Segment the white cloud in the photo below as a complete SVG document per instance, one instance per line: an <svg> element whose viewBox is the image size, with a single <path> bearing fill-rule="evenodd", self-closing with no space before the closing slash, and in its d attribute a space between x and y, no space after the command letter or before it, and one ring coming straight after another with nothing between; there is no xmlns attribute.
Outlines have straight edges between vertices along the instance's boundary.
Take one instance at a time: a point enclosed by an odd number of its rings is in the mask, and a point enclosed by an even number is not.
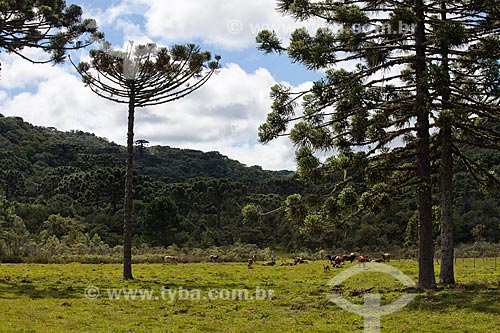
<svg viewBox="0 0 500 333"><path fill-rule="evenodd" d="M204 87L184 99L152 108L138 109L136 113L136 139L147 139L153 144L158 144L207 151L218 151L247 165L260 165L266 169L293 169L295 164L293 150L287 139L275 141L267 145L262 145L257 142L258 125L264 122L270 109L269 88L276 82L266 69L259 69L253 73L247 73L237 64L229 64L212 77ZM0 90L0 106L5 116L21 116L27 121L36 125L55 127L61 130L83 130L122 144L126 142L126 106L107 101L96 96L74 75L74 71L70 64L58 66L44 65L33 65L19 59L1 55L3 64L0 88L9 90ZM8 89L13 87L22 88L23 92Z"/></svg>
<svg viewBox="0 0 500 333"><path fill-rule="evenodd" d="M307 23L297 22L291 17L282 15L276 11L276 2L272 0L231 0L227 1L215 0L192 0L174 1L152 0L123 0L118 4L105 9L85 8L89 16L96 18L100 26L106 28L112 27L122 29L126 38L142 39L141 35L156 39L160 39L166 43L190 41L198 41L204 44L217 46L223 49L240 49L255 48L255 38L260 30L273 30L286 41L296 28L306 26L314 31L319 27L323 26L321 20L313 20ZM134 15L141 18L141 26L137 25L132 28L129 23L124 25L124 21L132 21Z"/></svg>
<svg viewBox="0 0 500 333"><path fill-rule="evenodd" d="M178 101L138 112L138 118L137 135L149 141L153 144L163 144L183 148L199 149L205 151L218 151L247 165L260 165L267 169L293 169L295 165L293 149L287 139L273 142L268 145L262 145L257 142L258 126L265 121L267 114L270 110L269 90L275 81L267 70L261 68L254 73L247 73L235 64L230 64L221 70L219 74L211 78L205 86L188 97Z"/></svg>
<svg viewBox="0 0 500 333"><path fill-rule="evenodd" d="M258 126L264 122L270 109L269 90L276 82L268 69L261 68L253 72L246 71L237 64L227 64L199 90L184 99L156 107L136 110L136 139L147 139L151 144L210 151L218 151L247 165L260 165L267 170L295 169L293 146L286 137L264 145L257 142ZM252 2L240 0L169 1L151 0L124 0L108 8L91 8L83 4L86 15L96 18L101 28L121 32L116 36L125 47L129 39L141 43L159 39L168 45L174 42L197 41L205 44L210 43L222 48L255 48L254 38L260 28L270 28L273 23L283 38L297 26L295 22L276 13L274 0L256 0ZM61 130L83 130L122 144L126 143L126 107L99 98L83 85L70 64L54 66L50 65L33 65L17 57L1 53L0 58L2 69L0 79L0 101L1 113L7 116L21 116L27 121L36 125L55 127ZM228 31L231 22L241 22L242 32L237 34ZM85 51L74 52L75 58L89 59ZM39 51L25 50L35 56L43 56Z"/></svg>
<svg viewBox="0 0 500 333"><path fill-rule="evenodd" d="M12 94L0 101L3 115L8 116L20 116L27 121L36 125L55 127L61 130L81 130L95 133L113 140L121 139L121 132L126 123L126 115L122 110L125 106L119 106L96 97L80 81L77 77L63 70L69 70L69 66L55 68L49 65L37 65L39 74L45 73L45 79L34 85L29 86L29 90L24 92ZM19 78L23 82L29 76L17 67L18 63L14 62L11 66L4 67L2 71L27 75Z"/></svg>

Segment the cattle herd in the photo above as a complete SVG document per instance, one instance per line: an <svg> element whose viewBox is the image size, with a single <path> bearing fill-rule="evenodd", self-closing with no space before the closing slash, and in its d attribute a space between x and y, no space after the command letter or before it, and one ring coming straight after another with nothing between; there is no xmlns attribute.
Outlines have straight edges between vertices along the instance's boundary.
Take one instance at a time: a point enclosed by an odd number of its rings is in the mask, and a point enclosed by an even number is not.
<svg viewBox="0 0 500 333"><path fill-rule="evenodd" d="M359 265L363 265L367 262L381 263L384 262L390 262L392 255L389 253L383 253L380 258L376 258L370 259L367 255L362 255L352 252L352 253L340 255L326 255L324 258L329 261L327 264L323 264L323 270L326 272L330 270L330 267L335 268L342 268L346 262L352 263L357 260ZM300 264L308 264L308 261L301 257L296 257L291 261L283 262L278 266L294 266ZM177 265L178 261L177 257L169 255L164 257L164 263ZM252 257L245 260L247 264L248 269L253 269L256 261L256 257L254 254ZM270 261L262 262L262 266L275 266L276 263L273 255ZM209 262L219 262L219 255L209 255Z"/></svg>
<svg viewBox="0 0 500 333"><path fill-rule="evenodd" d="M342 268L345 262L349 261L351 263L356 260L358 261L358 264L363 265L367 262L379 263L386 262L390 262L392 255L389 253L383 253L380 258L371 259L366 255L359 255L355 253L349 253L351 254L335 255L326 255L324 258L328 260L332 267L337 268ZM328 264L324 264L323 267L326 272L331 268Z"/></svg>

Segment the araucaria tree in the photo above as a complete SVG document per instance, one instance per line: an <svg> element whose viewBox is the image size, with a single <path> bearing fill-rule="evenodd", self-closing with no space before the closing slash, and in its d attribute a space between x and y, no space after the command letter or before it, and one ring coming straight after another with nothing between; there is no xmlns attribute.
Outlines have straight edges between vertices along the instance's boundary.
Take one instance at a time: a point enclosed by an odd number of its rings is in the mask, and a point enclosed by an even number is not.
<svg viewBox="0 0 500 333"><path fill-rule="evenodd" d="M433 29L430 37L428 62L429 66L428 76L432 85L431 106L433 114L437 116L436 126L440 128L436 144L440 149L440 167L441 243L440 283L444 285L454 285L453 198L453 180L454 158L462 164L485 189L499 184L498 176L483 167L462 151L461 146L470 145L482 148L500 149L500 133L497 128L500 118L500 22L497 18L500 14L500 1L481 2L475 1L449 1L441 0L433 10L428 10L426 21Z"/></svg>
<svg viewBox="0 0 500 333"><path fill-rule="evenodd" d="M83 48L89 45L94 41L103 37L97 30L96 22L91 19L82 20L82 9L76 5L66 6L66 2L61 0L24 0L12 1L0 1L0 48L9 53L13 53L33 63L61 62L65 59L65 55L68 50ZM32 59L22 53L23 48L34 48L51 54L47 59ZM88 39L80 39L81 35L88 35Z"/></svg>
<svg viewBox="0 0 500 333"><path fill-rule="evenodd" d="M498 45L498 21L491 15L499 9L496 1L481 6L475 1L361 1L357 0L333 1L278 0L278 10L299 20L314 18L324 20L325 26L312 35L305 29L298 29L292 35L289 46L285 47L274 32L262 31L257 37L260 49L266 52L287 53L290 58L312 70L325 70L325 76L306 91L295 92L283 84L273 87L271 93L274 102L266 123L259 128L260 141L266 142L287 134L297 146L298 173L305 179L326 182L324 196L309 203L307 216L303 217L305 230L344 229L353 215L365 211L378 211L388 205L391 194L405 187L415 187L418 207L419 287L423 289L435 289L432 213L432 164L435 147L454 148L440 143L451 139L449 129L472 126L471 118L498 119L498 93L491 90L498 73L497 50L488 55L484 50ZM470 79L490 86L490 92L475 90ZM323 162L315 155L318 151L334 153ZM497 137L490 131L484 135L491 139ZM441 136L432 136L438 130L442 130ZM473 95L469 95L466 89L473 89Z"/></svg>
<svg viewBox="0 0 500 333"><path fill-rule="evenodd" d="M132 46L125 52L111 50L110 44L105 44L101 50L91 50L91 63L83 62L76 67L86 85L99 96L111 101L128 105L128 124L124 208L124 270L123 275L124 279L132 279L132 257L131 253L132 241L131 227L133 219L133 182L134 118L136 108L154 106L177 100L186 96L203 86L216 71L219 67L220 56L216 56L214 61L209 52L200 50L198 46L192 44L184 45L175 45L171 48L159 47L154 44Z"/></svg>

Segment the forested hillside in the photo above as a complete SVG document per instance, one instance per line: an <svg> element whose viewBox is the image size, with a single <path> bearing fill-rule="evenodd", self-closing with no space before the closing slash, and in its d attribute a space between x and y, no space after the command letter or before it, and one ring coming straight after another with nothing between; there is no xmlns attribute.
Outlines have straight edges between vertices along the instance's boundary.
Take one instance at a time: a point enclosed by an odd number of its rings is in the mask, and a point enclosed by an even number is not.
<svg viewBox="0 0 500 333"><path fill-rule="evenodd" d="M135 198L134 207L136 218L134 243L155 246L205 247L228 245L238 242L289 250L342 248L348 250L370 249L375 250L391 247L401 247L405 242L414 246L416 237L415 202L412 191L393 199L389 209L376 215L366 215L328 233L302 235L298 223L287 221L284 209L268 215L258 224L244 224L241 212L243 205L250 203L259 204L264 212L279 208L290 194L299 193L308 198L315 198L321 187L299 182L294 173L286 171L276 172L266 171L257 166L248 167L217 152L203 152L156 146L151 148L141 144L136 146L135 171ZM125 148L89 133L78 131L66 132L31 125L18 118L0 116L0 191L2 195L0 211L3 230L0 239L0 255L23 255L29 247L62 245L87 240L112 247L121 244L123 215L122 209ZM468 242L476 240L498 241L500 228L499 195L485 195L471 177L458 166L455 175L455 233L457 242ZM500 152L469 150L478 160L490 169L500 166Z"/></svg>
<svg viewBox="0 0 500 333"><path fill-rule="evenodd" d="M288 235L289 229L281 215L276 215L265 225L256 230L242 224L241 209L246 202L255 202L267 209L276 208L287 195L302 191L302 186L289 171L278 172L264 171L259 166L248 167L217 152L204 152L166 147L147 147L137 145L135 157L135 199L134 207L136 214L136 241L165 246L173 244L207 247L206 246L229 244L238 241L266 245L271 243L287 241L273 231L283 229ZM22 218L30 234L38 234L50 215L59 215L76 220L82 231L98 235L111 246L121 243L123 188L125 148L89 133L79 131L61 132L55 129L32 126L21 119L1 116L0 121L0 182L4 197L15 206L15 213Z"/></svg>

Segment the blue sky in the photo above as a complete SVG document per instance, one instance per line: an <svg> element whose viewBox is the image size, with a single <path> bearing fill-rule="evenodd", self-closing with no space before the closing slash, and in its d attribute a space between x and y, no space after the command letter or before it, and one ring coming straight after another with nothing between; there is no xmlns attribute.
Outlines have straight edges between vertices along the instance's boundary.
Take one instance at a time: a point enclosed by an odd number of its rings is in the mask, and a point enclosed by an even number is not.
<svg viewBox="0 0 500 333"><path fill-rule="evenodd" d="M274 0L187 0L181 1L147 0L93 0L89 1L66 1L82 6L86 17L94 17L110 42L118 48L122 48L130 41L137 43L153 42L167 46L177 43L196 43L206 50L222 56L222 68L219 74L208 82L202 89L178 102L152 108L142 109L137 113L136 128L136 138L149 140L153 146L157 144L208 151L216 151L249 165L260 165L267 169L295 169L293 147L285 137L264 146L257 142L258 126L264 122L270 109L269 89L274 84L284 82L298 89L309 86L311 81L319 78L320 74L307 71L299 64L292 64L287 56L265 55L256 49L255 36L262 28L274 29L286 41L293 29L305 25L276 13ZM74 70L68 63L56 66L46 65L33 65L16 57L1 53L0 58L2 65L2 75L0 79L0 93L1 113L8 116L19 116L36 125L51 126L63 130L77 129L87 131L121 144L125 144L126 130L126 111L123 107L101 99L84 87ZM85 59L88 49L71 54L74 59ZM312 29L317 28L316 22L310 22L306 25ZM36 51L26 50L32 56L39 56Z"/></svg>

